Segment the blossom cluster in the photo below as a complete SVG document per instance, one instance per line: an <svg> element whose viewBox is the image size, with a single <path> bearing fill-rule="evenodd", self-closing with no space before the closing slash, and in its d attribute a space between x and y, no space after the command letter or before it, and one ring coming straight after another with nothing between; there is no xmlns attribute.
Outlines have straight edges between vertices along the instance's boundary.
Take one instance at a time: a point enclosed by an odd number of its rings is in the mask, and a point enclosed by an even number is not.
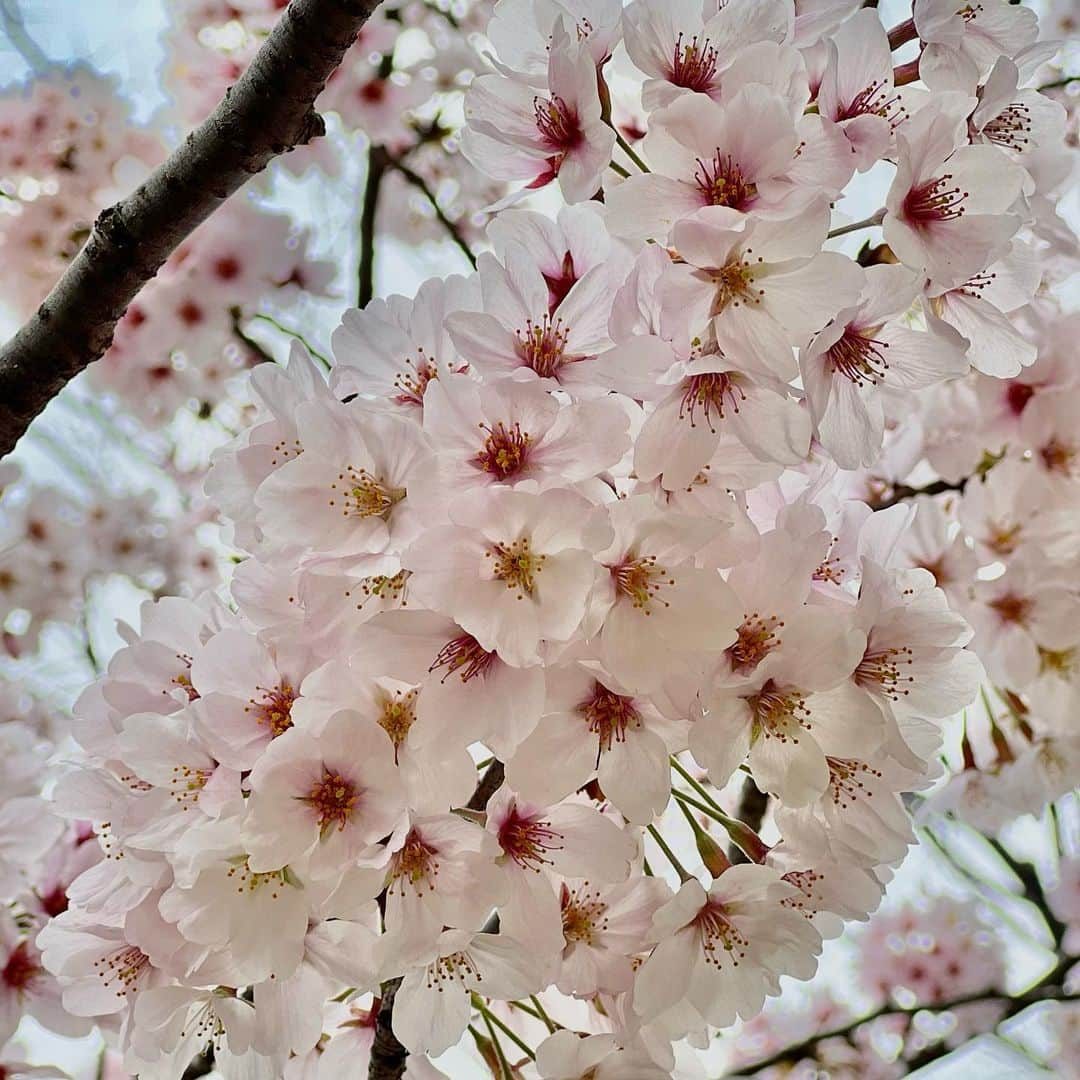
<svg viewBox="0 0 1080 1080"><path fill-rule="evenodd" d="M2 651L16 658L35 651L42 626L50 620L71 623L85 610L92 581L113 574L125 575L150 592L167 595L188 590L199 592L219 584L218 555L200 541L196 530L207 514L194 504L181 519L163 512L149 492L121 495L96 486L83 501L55 488L32 484L14 464L0 467L0 623L3 628Z"/></svg>
<svg viewBox="0 0 1080 1080"><path fill-rule="evenodd" d="M499 58L466 92L462 156L498 186L522 185L493 217L476 269L344 313L328 376L297 343L287 364L254 367L255 423L215 454L206 487L241 558L228 594L150 601L102 678L82 694L52 800L68 824L13 861L7 893L20 913L0 945L6 1007L61 1029L58 1014L101 1025L140 1077L175 1079L208 1047L226 1078L363 1074L384 1003L416 1076L461 1039L474 1018L527 1049L522 1074L547 1079L682 1076L689 1046L760 1011L785 977L812 977L825 940L873 911L915 836L904 798L938 779L946 724L986 689L986 720L965 718L958 771L925 805L966 805L1028 746L1043 772L1023 771L1024 809L1037 809L1035 774L1075 785L1072 662L1080 637L1076 610L1070 333L1048 289L1075 269L1075 241L1055 206L1072 168L1065 107L1028 86L1056 48L1040 42L1032 11L1000 1L921 0L892 31L859 3L732 2L704 16L700 2L499 0L486 33ZM262 213L242 203L195 237L158 288L202 305L221 331L220 262L234 260L240 308L294 278ZM370 58L349 60L330 96L381 78L395 124L420 74L398 78ZM80 875L58 874L64 908L37 911L35 874L50 843ZM873 170L887 174L882 210L852 225L840 200ZM249 48L266 4L190 5L195 20L229 15ZM731 815L732 796L747 782L769 796L768 824L759 830ZM129 355L199 339L195 326L152 323ZM564 199L555 217L515 204L543 187ZM358 46L386 57L392 20L379 18ZM932 971L907 956L911 993L932 995ZM882 242L848 255L846 234L880 226ZM940 479L916 499L919 468Z"/></svg>

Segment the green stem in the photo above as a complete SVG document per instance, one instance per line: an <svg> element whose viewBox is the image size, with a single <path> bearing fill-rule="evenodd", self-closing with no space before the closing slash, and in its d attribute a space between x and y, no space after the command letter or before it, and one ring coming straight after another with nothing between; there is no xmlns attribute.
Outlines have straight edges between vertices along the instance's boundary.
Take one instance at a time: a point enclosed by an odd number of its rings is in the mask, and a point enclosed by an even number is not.
<svg viewBox="0 0 1080 1080"><path fill-rule="evenodd" d="M613 160L609 162L609 168L624 178L629 178L630 174L627 170Z"/></svg>
<svg viewBox="0 0 1080 1080"><path fill-rule="evenodd" d="M311 344L302 334L282 324L274 317L264 313L258 313L252 317L267 322L283 333L301 342L312 356L322 363L328 371L331 367L331 361Z"/></svg>
<svg viewBox="0 0 1080 1080"><path fill-rule="evenodd" d="M641 158L617 129L614 124L609 124L616 135L617 144L636 166L644 173L648 173L651 171Z"/></svg>
<svg viewBox="0 0 1080 1080"><path fill-rule="evenodd" d="M647 826L647 830L653 838L657 845L664 854L680 878L680 881L684 883L691 880L692 876L682 865L654 825L651 824Z"/></svg>
<svg viewBox="0 0 1080 1080"><path fill-rule="evenodd" d="M538 999L536 995L531 995L530 1000L539 1014L540 1018L548 1029L549 1033L554 1033L558 1026L551 1019Z"/></svg>
<svg viewBox="0 0 1080 1080"><path fill-rule="evenodd" d="M512 1070L495 1030L495 1025L506 1034L527 1053L531 1060L535 1060L535 1056L529 1048L505 1025L485 1007L481 1005L479 1009L482 1018L490 1034L505 1080L513 1080Z"/></svg>

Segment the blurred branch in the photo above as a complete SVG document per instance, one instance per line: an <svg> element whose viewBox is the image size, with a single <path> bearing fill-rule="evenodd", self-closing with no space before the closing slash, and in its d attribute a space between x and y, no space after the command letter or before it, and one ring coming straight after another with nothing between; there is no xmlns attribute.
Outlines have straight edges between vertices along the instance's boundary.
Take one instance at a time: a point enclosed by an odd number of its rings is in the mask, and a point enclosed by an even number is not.
<svg viewBox="0 0 1080 1080"><path fill-rule="evenodd" d="M178 245L222 203L276 157L325 133L322 119L314 109L314 101L376 5L378 0L292 0L248 67L211 114L134 193L100 214L86 243L36 313L0 351L0 455L10 451L32 420L72 377L103 355L127 306Z"/></svg>
<svg viewBox="0 0 1080 1080"><path fill-rule="evenodd" d="M811 1036L747 1067L742 1071L724 1074L728 1077L750 1077L773 1066L788 1063L793 1064L807 1057L814 1058L818 1043L837 1038L847 1038L862 1026L884 1017L909 1016L924 1012L937 1014L951 1011L966 1005L1000 1002L1006 1007L995 1023L994 1028L1033 1004L1046 1001L1072 1002L1080 999L1080 995L1066 990L1063 984L1065 976L1076 961L1068 958L1061 961L1039 981L1022 994L1015 995L984 991L958 997L945 1002L910 1006L886 1005L846 1024ZM930 1058L919 1058L918 1065L925 1064ZM905 1062L914 1068L915 1061Z"/></svg>
<svg viewBox="0 0 1080 1080"><path fill-rule="evenodd" d="M360 249L358 271L358 308L364 308L374 296L374 270L376 235L376 217L381 184L386 171L388 154L382 146L372 144L369 151L360 222Z"/></svg>
<svg viewBox="0 0 1080 1080"><path fill-rule="evenodd" d="M0 27L17 51L30 67L35 75L40 75L48 71L52 66L52 62L28 32L19 9L18 0L0 0Z"/></svg>
<svg viewBox="0 0 1080 1080"><path fill-rule="evenodd" d="M444 227L453 241L466 257L474 270L477 264L476 257L457 224L448 217L440 206L434 194L424 178L400 159L392 155L382 147L372 149L377 149L384 160L384 166L394 169L409 183L420 191L426 198L432 207L437 219Z"/></svg>
<svg viewBox="0 0 1080 1080"><path fill-rule="evenodd" d="M229 310L232 331L235 337L257 356L264 361L275 362L274 356L266 350L263 346L248 335L242 326L242 309L238 306L232 306Z"/></svg>

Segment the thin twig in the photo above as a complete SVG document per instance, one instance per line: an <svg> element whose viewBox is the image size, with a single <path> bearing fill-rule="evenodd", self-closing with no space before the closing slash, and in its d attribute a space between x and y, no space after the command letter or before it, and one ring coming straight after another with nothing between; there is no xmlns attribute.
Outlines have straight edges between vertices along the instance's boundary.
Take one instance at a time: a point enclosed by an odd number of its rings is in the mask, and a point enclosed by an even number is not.
<svg viewBox="0 0 1080 1080"><path fill-rule="evenodd" d="M885 213L885 209L881 208L869 217L857 222L831 230L828 234L829 239L836 238L866 228L870 228L882 225Z"/></svg>
<svg viewBox="0 0 1080 1080"><path fill-rule="evenodd" d="M397 156L393 155L383 147L373 147L372 152L378 151L386 166L395 170L409 183L420 191L431 205L437 219L447 232L453 241L466 257L474 270L478 262L475 255L456 222L452 221L442 209L426 180Z"/></svg>
<svg viewBox="0 0 1080 1080"><path fill-rule="evenodd" d="M238 305L229 308L232 332L235 337L256 355L264 361L275 362L275 357L260 344L247 334L242 325L242 310Z"/></svg>

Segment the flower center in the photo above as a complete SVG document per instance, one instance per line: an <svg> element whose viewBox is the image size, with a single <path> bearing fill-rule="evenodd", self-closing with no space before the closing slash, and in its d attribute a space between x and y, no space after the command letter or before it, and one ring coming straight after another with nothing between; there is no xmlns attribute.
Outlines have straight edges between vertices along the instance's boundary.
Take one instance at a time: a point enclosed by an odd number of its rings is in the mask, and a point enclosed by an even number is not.
<svg viewBox="0 0 1080 1080"><path fill-rule="evenodd" d="M757 186L745 177L739 164L728 154L723 154L718 148L710 161L698 158L694 179L707 205L723 206L739 210L746 210L757 197Z"/></svg>
<svg viewBox="0 0 1080 1080"><path fill-rule="evenodd" d="M350 781L323 765L321 777L313 782L308 795L302 798L315 812L320 829L324 836L336 826L339 831L343 831L352 814L361 795Z"/></svg>
<svg viewBox="0 0 1080 1080"><path fill-rule="evenodd" d="M1022 526L1019 522L1011 525L1001 522L989 522L985 544L998 555L1008 555L1013 553L1019 545Z"/></svg>
<svg viewBox="0 0 1080 1080"><path fill-rule="evenodd" d="M571 891L564 883L561 888L561 910L564 939L568 944L579 942L590 945L594 944L596 935L608 929L607 905L601 898L599 892L590 890L588 881Z"/></svg>
<svg viewBox="0 0 1080 1080"><path fill-rule="evenodd" d="M1067 477L1072 477L1074 470L1074 461L1077 455L1077 446L1061 441L1055 436L1039 449L1039 454L1045 467L1048 471L1060 473Z"/></svg>
<svg viewBox="0 0 1080 1080"><path fill-rule="evenodd" d="M273 739L292 727L291 706L298 696L287 681L283 680L276 687L272 689L256 687L256 691L261 691L261 702L251 698L243 711L248 712L254 710L257 723L267 725Z"/></svg>
<svg viewBox="0 0 1080 1080"><path fill-rule="evenodd" d="M725 909L723 904L711 897L695 917L693 925L700 935L701 944L706 962L718 968L722 967L725 960L730 960L734 967L745 957L749 941L734 924Z"/></svg>
<svg viewBox="0 0 1080 1080"><path fill-rule="evenodd" d="M969 193L948 185L953 177L949 172L938 178L930 180L908 192L903 204L903 215L915 227L927 226L938 222L957 219L964 215L965 209L962 203Z"/></svg>
<svg viewBox="0 0 1080 1080"><path fill-rule="evenodd" d="M568 251L564 253L559 276L542 274L548 287L549 295L548 303L549 313L553 314L576 282L577 278L572 252Z"/></svg>
<svg viewBox="0 0 1080 1080"><path fill-rule="evenodd" d="M1017 624L1022 626L1026 625L1031 612L1032 603L1031 599L1012 592L1008 592L992 600L989 605L998 615L1003 622Z"/></svg>
<svg viewBox="0 0 1080 1080"><path fill-rule="evenodd" d="M828 792L837 808L842 810L849 807L864 794L869 797L873 794L867 791L861 776L868 775L880 778L882 773L858 760L837 758L826 756L830 775Z"/></svg>
<svg viewBox="0 0 1080 1080"><path fill-rule="evenodd" d="M501 421L493 425L480 424L481 429L488 433L483 446L473 460L473 464L481 470L490 474L497 480L504 481L520 473L526 466L531 439L528 433L521 431L520 424L516 422L509 428Z"/></svg>
<svg viewBox="0 0 1080 1080"><path fill-rule="evenodd" d="M1009 383L1005 393L1006 403L1011 413L1015 416L1020 416L1028 403L1035 393L1035 388L1030 384L1015 381Z"/></svg>
<svg viewBox="0 0 1080 1080"><path fill-rule="evenodd" d="M416 359L410 357L403 360L404 369L396 374L393 383L397 392L394 399L400 405L422 406L424 395L429 382L439 377L438 368L434 360L428 357L422 347L417 348L418 355Z"/></svg>
<svg viewBox="0 0 1080 1080"><path fill-rule="evenodd" d="M9 955L6 963L0 974L0 982L15 993L27 992L34 981L43 971L30 952L29 943L25 941L19 943Z"/></svg>
<svg viewBox="0 0 1080 1080"><path fill-rule="evenodd" d="M395 763L397 763L399 749L405 740L415 720L415 704L417 692L414 688L406 692L398 690L385 697L377 722L389 736L394 747Z"/></svg>
<svg viewBox="0 0 1080 1080"><path fill-rule="evenodd" d="M754 289L753 266L747 258L736 257L723 266L709 271L709 275L716 287L716 291L710 313L710 317L721 313L730 305L736 307L743 303L757 305L764 294L764 289ZM746 250L746 255L752 254L751 248ZM759 256L758 262L762 261Z"/></svg>
<svg viewBox="0 0 1080 1080"><path fill-rule="evenodd" d="M562 849L563 836L551 828L548 822L539 819L520 816L516 804L499 829L498 840L503 852L523 868L538 871L544 864L551 865L553 861L546 856L548 852Z"/></svg>
<svg viewBox="0 0 1080 1080"><path fill-rule="evenodd" d="M651 615L653 600L657 601L665 607L670 607L670 602L659 597L660 590L666 586L674 586L676 582L663 567L656 566L656 556L633 557L629 555L621 562L608 567L618 595L629 598L634 608L639 609L646 615Z"/></svg>
<svg viewBox="0 0 1080 1080"><path fill-rule="evenodd" d="M555 152L560 164L567 153L581 145L585 139L577 113L559 95L553 95L549 100L536 96L533 102L536 127L548 149ZM558 165L553 166L557 172Z"/></svg>
<svg viewBox="0 0 1080 1080"><path fill-rule="evenodd" d="M894 701L910 693L910 689L902 688L902 684L915 682L911 675L901 675L901 667L913 665L912 650L906 646L898 648L894 647L872 651L868 649L851 677L860 687L880 693Z"/></svg>
<svg viewBox="0 0 1080 1080"><path fill-rule="evenodd" d="M683 35L681 32L676 39L671 69L668 79L674 85L703 93L712 89L716 73L717 63L717 49L712 46L708 38L700 40L696 34L687 45L683 43Z"/></svg>
<svg viewBox="0 0 1080 1080"><path fill-rule="evenodd" d="M775 739L783 745L789 742L798 746L800 729L810 730L810 710L806 707L805 698L800 691L792 687L781 688L774 680L768 679L758 693L746 699L753 713L753 739L760 737Z"/></svg>
<svg viewBox="0 0 1080 1080"><path fill-rule="evenodd" d="M598 736L598 757L601 752L610 751L613 744L625 742L627 727L640 727L640 717L632 698L616 694L599 682L595 680L592 697L577 706L577 712L583 716L590 731Z"/></svg>
<svg viewBox="0 0 1080 1080"><path fill-rule="evenodd" d="M517 599L523 599L525 595L532 596L535 589L535 578L542 570L547 555L537 555L532 552L530 542L526 536L507 544L497 542L484 555L494 560L492 571L495 579L503 581L508 589L517 591Z"/></svg>
<svg viewBox="0 0 1080 1080"><path fill-rule="evenodd" d="M1038 650L1040 663L1040 674L1053 674L1070 683L1080 667L1080 658L1078 658L1078 649L1074 647L1061 650L1050 650L1039 646Z"/></svg>
<svg viewBox="0 0 1080 1080"><path fill-rule="evenodd" d="M114 989L116 997L125 998L137 989L137 984L141 976L150 966L149 957L136 946L127 945L110 954L95 960L92 965L97 975L107 988Z"/></svg>
<svg viewBox="0 0 1080 1080"><path fill-rule="evenodd" d="M379 517L386 519L397 504L405 498L407 490L390 486L382 479L374 476L365 469L357 469L349 465L330 486L335 497L329 500L329 506L337 506L337 499L341 498L344 505L342 515L362 518Z"/></svg>
<svg viewBox="0 0 1080 1080"><path fill-rule="evenodd" d="M784 626L784 622L774 615L762 617L759 613L755 612L744 617L744 621L738 629L737 641L725 650L730 662L732 671L742 675L747 675L753 672L765 657L774 649L782 644L782 639L776 635L776 631Z"/></svg>
<svg viewBox="0 0 1080 1080"><path fill-rule="evenodd" d="M715 433L714 418L718 422L724 419L726 407L737 415L741 401L745 401L745 393L729 373L705 373L693 376L684 381L679 413L679 419L688 419L692 428L697 426L697 413L699 409L710 432Z"/></svg>
<svg viewBox="0 0 1080 1080"><path fill-rule="evenodd" d="M444 683L453 673L459 673L462 682L466 682L475 677L484 675L489 669L497 656L496 652L484 650L472 635L464 634L446 643L441 649L428 669L429 673L441 668L447 668L440 682Z"/></svg>
<svg viewBox="0 0 1080 1080"><path fill-rule="evenodd" d="M527 320L525 329L516 331L518 354L524 365L532 369L538 376L556 378L562 366L574 360L565 356L565 349L569 332L563 328L561 319L556 317L553 322L551 316L545 315L540 323L534 323L531 319Z"/></svg>
<svg viewBox="0 0 1080 1080"><path fill-rule="evenodd" d="M411 886L418 896L425 888L430 891L436 888L435 879L439 870L439 863L436 850L425 842L414 828L408 835L402 850L393 857L389 890L397 886L399 892L404 893L406 885Z"/></svg>
<svg viewBox="0 0 1080 1080"><path fill-rule="evenodd" d="M878 341L857 331L849 326L841 337L826 353L826 360L834 374L844 376L857 386L876 385L882 381L889 367L884 351L889 347L887 343Z"/></svg>

